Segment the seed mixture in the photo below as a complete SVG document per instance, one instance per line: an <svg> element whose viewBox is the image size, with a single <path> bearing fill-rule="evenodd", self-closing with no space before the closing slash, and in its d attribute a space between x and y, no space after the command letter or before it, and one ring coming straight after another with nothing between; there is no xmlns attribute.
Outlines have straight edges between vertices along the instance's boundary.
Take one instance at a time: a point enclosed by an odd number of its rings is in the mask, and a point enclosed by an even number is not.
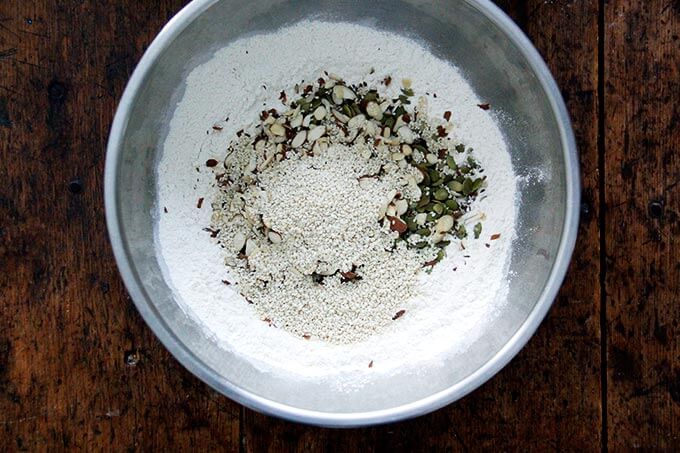
<svg viewBox="0 0 680 453"><path fill-rule="evenodd" d="M426 96L417 97L409 79L402 79L400 94L392 99L384 94L388 85L398 82L388 75L378 87L365 82L349 83L338 76L324 72L314 83L298 83L278 96L286 108L282 113L275 109L263 110L255 124L237 132L224 157L210 158L205 165L213 169L219 190L212 203L213 213L211 225L206 229L226 251L225 263L238 280L238 291L253 305L264 321L306 339L318 339L332 343L354 343L365 339L408 314L402 306L413 296L418 273L427 272L443 260L452 243L470 236L481 237L483 218L460 220L483 194L487 181L473 151L452 137L451 111L442 112L441 119L428 117Z"/></svg>

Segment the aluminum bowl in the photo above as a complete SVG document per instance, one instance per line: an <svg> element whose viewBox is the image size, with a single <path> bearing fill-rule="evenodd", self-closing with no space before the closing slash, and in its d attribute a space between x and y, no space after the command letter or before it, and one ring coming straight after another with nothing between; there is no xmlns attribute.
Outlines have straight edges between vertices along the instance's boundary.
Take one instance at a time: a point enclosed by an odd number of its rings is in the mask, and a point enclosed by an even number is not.
<svg viewBox="0 0 680 453"><path fill-rule="evenodd" d="M490 1L382 0L375 1L339 0L195 0L172 19L149 47L128 83L113 123L106 157L105 194L107 221L111 242L122 277L141 315L162 342L187 369L216 390L250 408L279 417L317 425L347 427L391 422L430 412L459 399L491 378L525 345L550 308L566 272L576 238L580 195L577 153L568 114L557 87L541 57L518 27ZM243 35L272 30L310 16L371 24L383 29L413 35L429 45L435 54L458 65L481 98L489 101L500 114L500 127L508 142L514 168L532 182L520 186L519 231L512 248L511 279L508 303L489 330L465 352L446 359L441 376L415 376L395 383L386 378L375 382L370 394L343 395L335 391L288 381L256 371L250 364L213 344L182 311L162 273L154 242L154 208L157 196L155 171L170 120L187 73L210 57L215 50ZM540 171L544 177L531 179L532 172Z"/></svg>

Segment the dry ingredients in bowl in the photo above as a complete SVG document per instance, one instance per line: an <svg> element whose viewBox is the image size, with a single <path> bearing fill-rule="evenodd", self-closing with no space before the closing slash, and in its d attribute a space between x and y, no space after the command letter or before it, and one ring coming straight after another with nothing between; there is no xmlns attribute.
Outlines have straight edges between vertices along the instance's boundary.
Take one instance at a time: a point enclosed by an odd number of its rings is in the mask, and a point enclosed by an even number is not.
<svg viewBox="0 0 680 453"><path fill-rule="evenodd" d="M445 257L448 246L467 237L466 220L462 221L488 182L471 149L451 137L451 111L442 112L443 121L428 117L426 97L415 97L410 79L403 79L399 96L390 99L380 91L393 82L389 74L378 87L363 81L350 84L337 75L326 72L314 82L295 84L290 97L284 89L279 96L286 109L280 112L275 108L261 111L257 124L239 132L229 146L222 166L216 167L216 159L208 159L207 165L215 170L219 193L212 205L214 211L210 233L227 252L226 264L237 277L239 290L248 302L252 303L264 321L307 339L315 338L334 343L353 343L365 339L405 315L404 305L414 294L418 274L425 267L428 271ZM473 228L476 240L481 236L482 222L476 222Z"/></svg>
<svg viewBox="0 0 680 453"><path fill-rule="evenodd" d="M433 379L442 365L441 357L455 357L482 336L504 306L508 285L507 267L515 231L515 201L516 179L506 145L494 118L495 109L478 98L458 70L410 38L354 24L306 21L266 34L236 40L190 73L170 125L158 171L158 209L157 244L164 263L164 273L183 309L217 344L243 358L259 370L348 391L366 386L378 376L414 373ZM257 156L253 185L235 176L253 162L227 156L229 149L247 152L259 134L255 131L259 123L277 121L270 109L290 124L292 103L319 90L319 76L332 85L330 74L338 74L349 85L366 82L367 86L352 92L358 97L367 89L376 89L379 96L397 105L400 96L407 96L414 142L420 133L415 109L431 130L423 136L427 145L441 141L457 167L476 166L466 188L446 182L447 194L478 190L466 206L465 196L429 200L423 212L438 215L432 203L441 201L447 210L455 210L450 198L456 200L463 214L448 231L443 250L428 235L423 249L413 206L421 200L408 177L419 178L403 149L375 153L376 142L348 141L335 116L314 120L327 128L315 141L310 126L301 147L292 147L298 133L271 134L266 141L286 143L286 159L266 164ZM247 206L255 212L253 225L228 220ZM238 185L244 206L221 206L220 201L232 201ZM436 171L446 174L447 158L441 159L436 145ZM382 210L407 224L405 233L401 223L380 221ZM347 121L342 123L349 134L365 135L361 126L352 128ZM401 139L395 118L388 138ZM285 306L274 294L295 294ZM440 249L446 253L434 266L422 265L437 258ZM434 138L438 125L443 126L447 136ZM437 222L426 217L425 227L432 231ZM331 94L331 106L347 117L357 116L336 108ZM365 105L360 114L372 119ZM410 87L402 85L405 78L413 79ZM290 268L300 263L299 276ZM402 93L402 89L413 90L413 96ZM412 142L411 156L418 155ZM420 97L428 103L419 108ZM465 143L461 153L454 147ZM312 92L303 92L312 83Z"/></svg>

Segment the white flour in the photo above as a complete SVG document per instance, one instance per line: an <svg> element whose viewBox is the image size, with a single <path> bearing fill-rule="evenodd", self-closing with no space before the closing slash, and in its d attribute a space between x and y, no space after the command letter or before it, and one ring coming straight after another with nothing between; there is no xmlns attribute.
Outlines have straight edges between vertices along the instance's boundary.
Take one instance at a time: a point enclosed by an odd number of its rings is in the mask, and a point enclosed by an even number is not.
<svg viewBox="0 0 680 453"><path fill-rule="evenodd" d="M423 373L438 366L438 355L462 350L479 338L505 301L507 290L507 268L511 244L515 231L515 177L503 137L489 113L476 106L481 102L456 69L410 39L361 26L341 23L303 22L271 34L244 38L217 52L213 59L195 69L187 78L186 91L174 114L158 171L159 211L157 243L166 265L166 276L176 291L178 302L220 346L238 353L263 371L307 379L328 379L336 389L360 386L377 373L394 373L409 368ZM229 278L222 249L217 248L203 228L209 225L212 211L209 202L197 209L197 198L212 196L213 173L204 167L207 158L221 159L234 133L255 119L264 106L279 108L278 93L298 81L316 79L325 70L339 74L349 80L363 80L377 84L388 74L394 78L397 91L400 79L409 77L419 92L428 92L429 112L434 117L451 110L456 136L473 148L489 180L486 197L478 203L478 210L468 215L486 213L481 240L468 240L464 251L450 250L446 259L429 274L420 275L419 296L403 305L409 315L380 335L354 345L330 345L317 341L305 341L264 323L234 289L220 282ZM225 128L218 134L206 134L216 122ZM501 239L488 240L496 232ZM334 378L342 373L342 383Z"/></svg>

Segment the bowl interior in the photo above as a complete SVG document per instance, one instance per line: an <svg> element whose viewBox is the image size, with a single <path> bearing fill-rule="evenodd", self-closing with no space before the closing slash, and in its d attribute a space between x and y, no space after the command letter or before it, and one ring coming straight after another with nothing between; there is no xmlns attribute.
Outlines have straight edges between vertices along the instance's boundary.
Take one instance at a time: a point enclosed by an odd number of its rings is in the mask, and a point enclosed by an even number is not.
<svg viewBox="0 0 680 453"><path fill-rule="evenodd" d="M565 223L573 202L573 166L565 137L568 129L550 101L545 85L515 39L485 13L490 6L471 1L442 2L421 0L397 1L304 0L288 1L196 1L164 32L142 63L124 99L112 135L107 172L107 208L114 247L127 284L142 314L157 334L186 367L217 389L249 406L303 420L307 414L332 413L321 423L334 424L347 420L377 420L369 414L381 414L382 420L434 408L466 393L492 375L494 370L478 373L491 360L502 366L530 335L550 303L564 270L564 248ZM509 299L491 329L465 352L444 358L438 376L408 375L385 377L356 392L337 392L312 382L301 384L262 374L246 362L212 343L179 307L168 284L164 281L153 238L156 185L155 171L174 109L184 90L184 78L194 68L209 59L218 48L243 35L266 32L308 17L361 23L412 36L427 44L436 55L452 62L461 69L479 96L493 105L512 156L513 165L521 179L519 185L518 236L513 245ZM528 326L526 321L537 312L541 315ZM520 339L517 334L521 329L528 330Z"/></svg>

